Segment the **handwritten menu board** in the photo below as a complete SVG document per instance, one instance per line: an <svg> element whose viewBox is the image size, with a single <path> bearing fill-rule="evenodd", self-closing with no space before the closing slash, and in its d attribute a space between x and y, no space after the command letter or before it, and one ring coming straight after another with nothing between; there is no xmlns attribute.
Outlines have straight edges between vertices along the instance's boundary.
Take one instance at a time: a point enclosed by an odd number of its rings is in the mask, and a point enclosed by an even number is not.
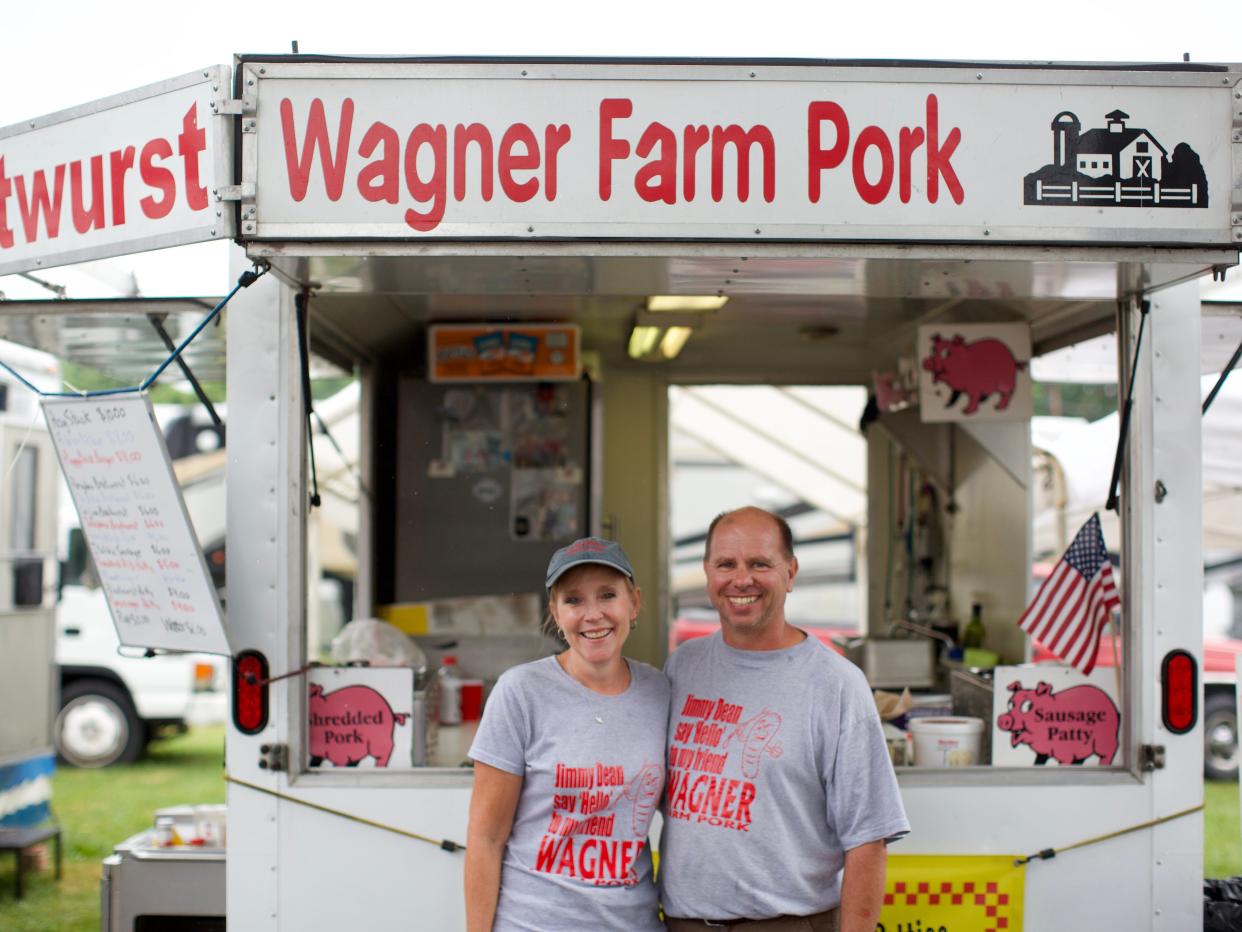
<svg viewBox="0 0 1242 932"><path fill-rule="evenodd" d="M137 647L230 654L220 606L173 472L167 450L146 394L43 400L44 414L122 645Z"/></svg>

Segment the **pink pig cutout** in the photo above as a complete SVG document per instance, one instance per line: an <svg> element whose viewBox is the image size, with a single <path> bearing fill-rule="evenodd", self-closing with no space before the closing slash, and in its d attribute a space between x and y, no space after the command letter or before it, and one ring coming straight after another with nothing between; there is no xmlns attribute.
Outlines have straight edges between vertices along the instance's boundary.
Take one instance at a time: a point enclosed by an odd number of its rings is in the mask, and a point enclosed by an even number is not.
<svg viewBox="0 0 1242 932"><path fill-rule="evenodd" d="M962 414L974 415L983 399L992 394L1000 395L994 410L1003 411L1008 407L1016 385L1017 373L1025 368L1027 364L1017 362L1007 345L999 339L988 338L967 343L961 334L957 334L950 340L945 340L938 334L933 334L931 354L922 360L922 369L933 373L933 383L945 383L953 391L945 407L952 407L964 392L969 400Z"/></svg>
<svg viewBox="0 0 1242 932"><path fill-rule="evenodd" d="M345 686L325 695L322 684L312 683L309 687L309 726L308 731L310 766L319 766L326 758L335 766L355 767L367 756L373 757L376 767L387 767L393 751L393 733L396 725L404 725L411 716L407 713L394 713L384 696L373 688L362 685ZM340 716L349 714L365 715L369 720L364 723L338 725L314 724L314 716Z"/></svg>
<svg viewBox="0 0 1242 932"><path fill-rule="evenodd" d="M741 772L747 779L754 779L757 775L761 759L760 755L765 753L774 759L779 758L783 752L783 746L775 738L781 727L782 717L775 711L764 709L748 720L740 723L725 739L725 747L736 738L742 742Z"/></svg>
<svg viewBox="0 0 1242 932"><path fill-rule="evenodd" d="M996 719L999 730L1011 732L1011 746L1027 745L1036 753L1035 765L1044 765L1050 758L1062 765L1081 765L1094 754L1102 767L1110 765L1118 751L1120 715L1111 697L1098 687L1084 684L1053 693L1050 683L1040 682L1034 690L1023 687L1020 681L1013 681L1007 688L1013 693L1007 710Z"/></svg>

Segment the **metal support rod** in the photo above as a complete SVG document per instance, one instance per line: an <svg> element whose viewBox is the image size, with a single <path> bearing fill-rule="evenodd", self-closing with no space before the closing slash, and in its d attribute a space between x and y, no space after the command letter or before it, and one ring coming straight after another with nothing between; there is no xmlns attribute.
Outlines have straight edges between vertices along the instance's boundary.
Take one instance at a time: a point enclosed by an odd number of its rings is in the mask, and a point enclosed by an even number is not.
<svg viewBox="0 0 1242 932"><path fill-rule="evenodd" d="M1201 415L1205 415L1222 387L1227 377L1235 367L1242 355L1242 342L1240 342L1209 394L1202 404Z"/></svg>
<svg viewBox="0 0 1242 932"><path fill-rule="evenodd" d="M203 405L215 426L220 429L224 429L224 424L192 371L181 355L177 355L175 360L182 373L190 384L196 396ZM148 313L147 317L153 328L160 337L168 351L175 353L176 346L163 324L163 315Z"/></svg>

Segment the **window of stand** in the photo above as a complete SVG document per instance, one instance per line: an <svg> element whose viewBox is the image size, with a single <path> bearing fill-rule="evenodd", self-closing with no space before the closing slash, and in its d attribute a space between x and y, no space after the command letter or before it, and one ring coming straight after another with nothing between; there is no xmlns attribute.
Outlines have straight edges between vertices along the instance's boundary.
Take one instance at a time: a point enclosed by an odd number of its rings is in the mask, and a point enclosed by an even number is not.
<svg viewBox="0 0 1242 932"><path fill-rule="evenodd" d="M977 435L953 422L925 423L913 399L878 410L873 392L855 387L681 386L670 389L670 530L673 595L670 647L718 629L701 569L706 527L722 505L755 504L786 516L794 533L800 570L786 605L788 618L864 669L872 686L898 770L922 780L988 779L989 768L1016 768L1048 780L1057 767L1074 766L1074 780L1089 770L1125 767L1125 634L1117 612L1096 645L1062 616L1045 619L1053 635L1030 640L1017 623L1093 513L1099 512L1108 568L1120 593L1121 524L1103 505L1115 450L1118 410L1115 339L1107 335L1032 362L1031 418L993 422ZM724 448L710 437L746 435L749 407L763 412L764 434L782 438L778 445L757 436ZM1094 656L1094 668L1087 676L1056 656L1055 646L1071 660ZM738 417L722 434L704 420L725 410ZM803 474L780 466L781 458L817 465ZM771 445L766 465L754 450Z"/></svg>
<svg viewBox="0 0 1242 932"><path fill-rule="evenodd" d="M318 603L308 604L307 654L324 665L308 671L305 770L327 780L329 773L405 784L430 769L468 774L468 754L488 690L507 668L557 651L558 643L543 633L544 596L540 585L551 552L589 527L587 480L591 390L589 382L469 384L429 382L417 364L407 361L361 379L315 405L329 423L335 445L315 429L314 448L322 506L312 510L308 528L308 579L319 579ZM370 592L353 592L359 566L370 559ZM354 610L354 605L374 605L374 619ZM358 547L370 535L373 558Z"/></svg>

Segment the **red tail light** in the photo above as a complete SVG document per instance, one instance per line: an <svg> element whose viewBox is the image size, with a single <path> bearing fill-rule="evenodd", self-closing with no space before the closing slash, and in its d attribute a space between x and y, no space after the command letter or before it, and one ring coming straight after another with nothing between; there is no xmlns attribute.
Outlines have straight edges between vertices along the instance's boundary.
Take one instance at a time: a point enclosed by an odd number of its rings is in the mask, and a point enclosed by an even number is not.
<svg viewBox="0 0 1242 932"><path fill-rule="evenodd" d="M1167 653L1162 665L1162 717L1165 728L1173 734L1184 734L1192 730L1196 724L1198 712L1198 696L1197 665L1193 656L1184 650L1179 649Z"/></svg>
<svg viewBox="0 0 1242 932"><path fill-rule="evenodd" d="M232 683L233 694L232 703L233 723L238 730L245 734L255 734L265 729L268 719L268 663L259 651L247 650L239 654L234 660Z"/></svg>

